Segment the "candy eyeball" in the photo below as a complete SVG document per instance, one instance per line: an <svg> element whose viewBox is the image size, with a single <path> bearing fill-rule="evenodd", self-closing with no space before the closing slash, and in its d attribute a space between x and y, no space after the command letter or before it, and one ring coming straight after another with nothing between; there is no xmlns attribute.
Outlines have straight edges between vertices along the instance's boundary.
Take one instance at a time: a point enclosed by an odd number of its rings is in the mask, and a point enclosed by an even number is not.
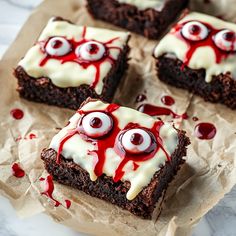
<svg viewBox="0 0 236 236"><path fill-rule="evenodd" d="M106 50L104 45L98 42L93 41L89 41L77 47L75 52L77 56L78 57L84 60L89 61L97 61L103 58L104 54L105 54Z"/></svg>
<svg viewBox="0 0 236 236"><path fill-rule="evenodd" d="M65 38L61 37L52 37L47 43L45 49L46 53L52 56L63 56L67 54L71 51L71 46L70 44Z"/></svg>
<svg viewBox="0 0 236 236"><path fill-rule="evenodd" d="M216 46L220 49L227 52L231 52L236 51L236 33L230 30L226 29L219 31L214 37L213 39Z"/></svg>
<svg viewBox="0 0 236 236"><path fill-rule="evenodd" d="M113 122L112 118L105 113L101 112L93 112L86 114L82 119L82 127L86 135L92 138L99 138L109 133L113 126Z"/></svg>
<svg viewBox="0 0 236 236"><path fill-rule="evenodd" d="M199 41L203 40L208 37L209 32L207 27L203 24L197 21L191 21L185 24L184 25L181 31L182 34L185 39L192 41Z"/></svg>
<svg viewBox="0 0 236 236"><path fill-rule="evenodd" d="M152 138L149 132L139 128L134 128L136 129L131 129L126 131L122 134L121 141L120 139L121 144L125 150L126 151L130 153L137 154L139 154L145 152L151 147L152 143Z"/></svg>

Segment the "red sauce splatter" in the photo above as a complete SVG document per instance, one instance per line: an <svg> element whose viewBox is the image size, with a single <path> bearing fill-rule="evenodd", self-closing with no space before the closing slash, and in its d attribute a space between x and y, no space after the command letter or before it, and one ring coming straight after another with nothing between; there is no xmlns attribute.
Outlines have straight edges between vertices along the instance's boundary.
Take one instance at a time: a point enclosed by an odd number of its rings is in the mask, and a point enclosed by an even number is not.
<svg viewBox="0 0 236 236"><path fill-rule="evenodd" d="M37 136L35 134L31 133L29 135L29 139L35 139Z"/></svg>
<svg viewBox="0 0 236 236"><path fill-rule="evenodd" d="M139 165L137 163L133 162L133 170L136 171L138 169Z"/></svg>
<svg viewBox="0 0 236 236"><path fill-rule="evenodd" d="M61 203L55 199L52 195L53 195L54 187L53 179L51 175L49 175L45 178L47 179L42 178L38 179L41 181L45 181L45 188L44 192L41 193L41 194L46 196L51 199L54 203L55 207L59 207L57 206L61 205Z"/></svg>
<svg viewBox="0 0 236 236"><path fill-rule="evenodd" d="M116 168L114 179L113 177L114 183L118 181L123 177L124 173L123 169L126 164L130 161L137 162L142 162L147 160L153 157L160 148L165 154L168 161L170 161L170 157L163 147L162 141L159 135L159 131L161 127L164 123L161 121L156 121L152 128L148 129L144 127L140 127L140 125L135 123L130 123L121 131L119 127L117 118L111 114L120 107L115 104L110 104L106 109L101 111L97 110L92 112L103 112L108 113L113 120L113 128L109 134L105 136L101 139L96 139L88 137L84 131L81 125L83 117L78 121L77 128L68 132L62 139L59 144L59 147L57 153L57 162L60 163L60 155L63 149L65 142L70 139L73 135L78 134L82 137L85 141L93 143L96 147L96 149L88 152L89 155L93 155L95 159L95 165L94 170L95 174L99 177L103 174L103 168L105 161L106 156L105 155L107 149L112 148L122 159L117 169ZM125 150L121 144L121 137L123 132L133 128L141 128L153 134L153 141L150 149L142 153L136 155L125 151ZM88 111L79 110L78 113L83 116L91 112L91 111L87 112ZM134 168L137 168L136 164Z"/></svg>
<svg viewBox="0 0 236 236"><path fill-rule="evenodd" d="M159 116L163 115L172 116L173 118L177 118L188 119L188 117L187 113L185 113L181 115L179 115L173 112L171 109L163 107L151 105L152 104L142 104L142 105L138 107L138 111L142 112L151 116Z"/></svg>
<svg viewBox="0 0 236 236"><path fill-rule="evenodd" d="M199 119L199 118L195 116L193 117L192 118L193 121L198 121Z"/></svg>
<svg viewBox="0 0 236 236"><path fill-rule="evenodd" d="M77 47L87 42L92 41L85 38L86 36L86 28L85 26L83 30L82 39L79 41L75 41L75 39L67 39L67 40L70 44L72 48L70 52L65 55L61 56L53 56L48 54L45 50L45 48L48 42L51 38L50 37L47 41L43 41L39 42L41 49L41 51L45 54L45 58L40 62L40 67L44 66L47 62L48 60L53 59L59 60L62 64L68 62L73 62L77 63L85 69L86 69L90 66L94 66L96 70L95 77L93 82L91 86L93 88L95 88L99 81L100 77L100 68L103 62L108 61L113 65L114 64L116 60L110 56L110 49L116 49L120 51L121 51L121 47L110 46L108 45L119 39L119 37L114 38L106 42L100 42L96 40L92 40L101 44L105 47L105 52L103 56L100 60L94 61L88 61L81 58L76 55L75 50ZM92 55L93 54L97 52L98 48L96 44L92 44L89 53L90 51Z"/></svg>
<svg viewBox="0 0 236 236"><path fill-rule="evenodd" d="M201 139L210 140L208 139L213 139L215 136L217 131L215 126L213 124L209 123L200 123L195 126L195 128L194 133L197 138Z"/></svg>
<svg viewBox="0 0 236 236"><path fill-rule="evenodd" d="M208 35L205 39L198 41L194 41L186 39L182 34L181 31L184 25L191 21L187 21L182 23L178 24L172 29L171 33L175 35L177 37L182 40L188 45L188 49L182 64L182 68L183 70L185 66L188 66L191 59L196 50L200 47L204 47L208 46L212 48L215 53L216 63L218 64L224 59L225 59L232 54L235 54L235 52L227 52L220 49L216 46L213 40L214 36L220 31L223 29L216 29L211 25L209 23L198 21L201 23L205 25L208 29Z"/></svg>
<svg viewBox="0 0 236 236"><path fill-rule="evenodd" d="M13 118L18 120L23 118L24 114L24 112L20 109L13 109L10 111L10 115L11 114Z"/></svg>
<svg viewBox="0 0 236 236"><path fill-rule="evenodd" d="M162 103L168 106L170 106L174 104L175 102L174 98L173 98L170 96L166 95L161 98Z"/></svg>
<svg viewBox="0 0 236 236"><path fill-rule="evenodd" d="M24 177L25 175L25 171L20 167L18 163L14 163L12 166L12 172L15 177L20 178Z"/></svg>
<svg viewBox="0 0 236 236"><path fill-rule="evenodd" d="M140 94L137 96L135 101L138 103L138 102L142 102L143 101L147 99L145 98L147 98L145 94Z"/></svg>
<svg viewBox="0 0 236 236"><path fill-rule="evenodd" d="M69 209L71 205L71 201L67 199L65 201L66 204L66 208Z"/></svg>

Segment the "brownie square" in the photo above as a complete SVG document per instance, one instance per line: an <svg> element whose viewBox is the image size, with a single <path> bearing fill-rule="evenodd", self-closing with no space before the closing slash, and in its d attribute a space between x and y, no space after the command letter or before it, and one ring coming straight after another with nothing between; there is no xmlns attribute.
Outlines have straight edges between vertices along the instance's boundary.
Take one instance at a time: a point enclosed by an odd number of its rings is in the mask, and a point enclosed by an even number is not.
<svg viewBox="0 0 236 236"><path fill-rule="evenodd" d="M186 147L190 143L184 132L176 129L169 123L165 123L135 110L113 104L104 103L98 100L94 100L88 99L70 120L68 125L55 135L48 148L43 150L41 156L44 162L46 170L52 175L54 180L82 191L94 197L99 198L116 205L140 217L147 219L151 219L157 202L161 199L168 186L184 162L183 158L186 154Z"/></svg>
<svg viewBox="0 0 236 236"><path fill-rule="evenodd" d="M154 56L156 60L157 71L159 79L166 83L170 84L176 87L183 88L203 97L205 101L209 101L215 103L221 103L233 109L236 109L236 24L230 23L208 15L192 12L187 15L171 29L169 33L164 37L156 47L154 51Z"/></svg>
<svg viewBox="0 0 236 236"><path fill-rule="evenodd" d="M177 18L180 14L183 9L187 7L188 3L188 0L158 0L156 1L140 0L87 0L87 6L88 10L92 16L96 19L103 20L113 24L124 28L142 35L151 39L158 39L166 30Z"/></svg>
<svg viewBox="0 0 236 236"><path fill-rule="evenodd" d="M18 91L21 97L29 100L72 109L78 109L82 102L89 97L96 98L109 102L111 101L122 77L128 66L127 64L129 48L127 44L130 36L128 32L122 32L76 25L64 19L58 17L50 19L34 46L28 51L15 70L15 75L18 81Z"/></svg>

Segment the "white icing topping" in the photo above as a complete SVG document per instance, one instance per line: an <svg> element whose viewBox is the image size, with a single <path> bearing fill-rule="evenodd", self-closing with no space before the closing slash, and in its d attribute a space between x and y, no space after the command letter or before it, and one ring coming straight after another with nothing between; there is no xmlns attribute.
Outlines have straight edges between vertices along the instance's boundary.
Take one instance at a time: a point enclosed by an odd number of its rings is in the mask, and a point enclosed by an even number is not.
<svg viewBox="0 0 236 236"><path fill-rule="evenodd" d="M121 181L130 181L131 186L127 194L127 199L133 200L142 189L149 184L154 174L159 170L161 165L165 165L167 159L166 155L162 149L158 149L152 158L141 162L129 160L123 168L124 174ZM97 156L88 153L97 150L97 146L93 143L85 140L77 133L67 141L64 144L61 154L66 158L70 158L88 172L92 181L96 181L97 177L94 171L94 165L97 161ZM119 107L118 109L112 112L112 114L118 121L118 127L122 130L130 123L137 123L142 127L148 129L152 128L156 121L155 119L147 115L126 107ZM166 123L159 129L159 134L166 152L170 155L174 152L178 142L177 136L177 132L170 123ZM117 154L114 148L107 148L105 154L105 162L103 168L103 173L113 178L117 169L123 158ZM50 147L57 151L61 140L73 129L77 127L77 125L81 118L81 114L77 113L70 119L69 125L65 127L56 135L54 137L51 142ZM98 101L90 101L83 106L82 110L86 112L93 111L104 111L109 105ZM134 171L134 163L140 166ZM111 135L113 131L111 130Z"/></svg>
<svg viewBox="0 0 236 236"><path fill-rule="evenodd" d="M111 129L113 124L111 118L106 114L102 112L91 112L83 117L82 124L84 131L89 137L101 137L108 133ZM96 121L100 123L99 124L98 127L93 127L92 123L93 121L96 122ZM93 120L96 119L95 121Z"/></svg>
<svg viewBox="0 0 236 236"><path fill-rule="evenodd" d="M63 63L59 59L51 58L41 67L40 64L46 56L44 51L41 48L41 43L36 43L26 54L24 58L18 63L23 67L27 74L34 78L45 77L50 78L53 84L59 87L65 88L70 87L77 87L83 84L91 85L94 83L97 71L92 62L89 67L84 67L78 63L71 61ZM123 49L129 37L129 33L89 27L86 27L85 39L93 41L95 40L101 43L105 43L113 39L116 39L105 45L109 51L109 56L116 61L121 51L117 48ZM79 42L83 39L84 27L71 24L65 21L54 21L50 20L38 39L39 42L44 42L53 37L63 37L68 40L72 40ZM100 70L98 82L94 88L97 94L101 94L103 89L103 80L112 68L111 60L106 59L100 64Z"/></svg>
<svg viewBox="0 0 236 236"><path fill-rule="evenodd" d="M152 141L150 136L149 133L144 130L135 128L137 129L131 129L125 132L122 137L121 140L121 142L126 151L133 153L140 153L146 151L150 146ZM132 140L132 136L136 135L137 134L141 136L140 143L135 144L130 140Z"/></svg>
<svg viewBox="0 0 236 236"><path fill-rule="evenodd" d="M189 60L188 66L193 69L199 69L204 68L206 71L206 76L205 78L206 82L211 82L212 76L221 74L222 73L231 72L232 76L236 78L236 54L229 55L225 58L219 63L216 62L216 56L213 48L207 46L203 46L197 48L193 54L190 61ZM186 53L188 52L189 48L188 44L182 39L173 34L173 28L160 42L157 46L154 51L154 55L156 58L164 54L174 54L179 60L184 61L186 58ZM192 12L182 19L179 23L191 21L197 21L204 22L208 24L213 26L214 28L219 30L224 29L228 29L236 33L236 25L232 23L226 22L214 17L203 14Z"/></svg>
<svg viewBox="0 0 236 236"><path fill-rule="evenodd" d="M45 49L48 54L54 56L62 56L66 54L71 50L71 46L70 44L65 38L61 37L52 37L48 42Z"/></svg>
<svg viewBox="0 0 236 236"><path fill-rule="evenodd" d="M235 51L236 49L236 36L235 32L233 32L229 30L222 30L215 35L214 40L215 43L217 47L218 47L222 50L227 51ZM228 40L226 38L227 34L233 35L232 36L230 40Z"/></svg>
<svg viewBox="0 0 236 236"><path fill-rule="evenodd" d="M101 59L105 53L105 48L103 44L94 41L90 41L85 43L80 46L77 47L75 52L78 57L80 57L85 60L90 61L96 61ZM91 47L92 47L96 48L93 50L96 52L92 53L90 51Z"/></svg>
<svg viewBox="0 0 236 236"><path fill-rule="evenodd" d="M152 8L158 11L161 11L162 7L163 7L164 3L165 0L118 0L118 2L123 3L124 3L136 6L137 8L141 10L145 10L149 8Z"/></svg>
<svg viewBox="0 0 236 236"><path fill-rule="evenodd" d="M208 30L206 26L199 22L195 21L192 21L185 24L182 29L182 33L185 38L189 40L195 41L199 41L205 39L208 35Z"/></svg>

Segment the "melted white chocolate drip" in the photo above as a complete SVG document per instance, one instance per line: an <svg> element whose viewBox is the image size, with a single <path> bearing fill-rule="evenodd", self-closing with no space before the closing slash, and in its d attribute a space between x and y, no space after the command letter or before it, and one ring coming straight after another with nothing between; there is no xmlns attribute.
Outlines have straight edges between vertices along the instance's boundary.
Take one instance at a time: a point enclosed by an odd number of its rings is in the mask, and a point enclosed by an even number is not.
<svg viewBox="0 0 236 236"><path fill-rule="evenodd" d="M236 78L236 54L229 55L226 59L223 59L220 63L216 63L216 56L214 50L209 46L205 46L203 47L199 47L193 54L189 62L188 66L193 69L200 69L204 68L206 70L206 74L205 81L207 82L211 82L213 76L223 73L223 74L229 72L232 74L233 78ZM186 54L189 48L185 41L177 37L170 31L159 43L156 47L154 51L154 55L156 58L165 54L174 55L180 60L183 61L185 60ZM179 23L191 21L198 21L212 25L213 28L218 29L228 29L232 31L236 32L236 25L232 23L226 22L214 17L203 14L192 12L182 19Z"/></svg>
<svg viewBox="0 0 236 236"><path fill-rule="evenodd" d="M141 10L145 10L149 8L152 8L158 11L160 11L162 8L164 4L165 0L118 0L118 2L123 3L124 3L136 6L137 8Z"/></svg>
<svg viewBox="0 0 236 236"><path fill-rule="evenodd" d="M145 161L136 163L140 166L134 171L133 161L128 161L122 170L126 173L122 176L122 181L130 181L131 186L127 194L127 199L131 200L135 198L142 189L149 184L155 173L166 163L167 159L166 154L160 148L153 157ZM94 171L95 156L88 154L88 150L92 151L97 149L91 142L87 142L78 134L76 134L65 143L61 154L66 158L70 158L88 172L92 181L96 181L97 177ZM136 123L145 128L150 129L156 121L155 119L147 115L126 107L120 107L111 113L118 119L118 128L122 130L130 123ZM178 140L176 131L171 124L167 123L160 128L160 136L163 141L163 145L167 153L171 155L177 147ZM117 154L113 148L108 148L105 153L106 157L103 169L103 173L113 178L116 170L123 159ZM65 137L69 130L74 129L77 125L78 121L82 116L77 112L70 120L69 125L65 127L56 135L54 137L51 142L50 147L57 151L61 140ZM82 111L96 111L100 110L102 111L106 109L108 105L98 101L90 101L82 107Z"/></svg>
<svg viewBox="0 0 236 236"><path fill-rule="evenodd" d="M84 84L88 85L92 85L95 79L96 73L96 69L93 65L83 68L80 64L70 61L62 64L60 60L50 58L44 66L40 66L40 62L45 58L45 53L41 49L39 43L36 43L26 54L24 58L19 63L24 69L28 75L34 78L46 77L50 78L53 84L59 87L65 88L70 87L77 87ZM109 49L109 54L115 61L121 52L116 47L120 48L122 50L126 44L129 34L129 33L89 27L87 27L86 29L85 39L90 40L96 40L102 43L104 43L112 39L117 38L107 46L114 48ZM78 42L83 38L84 27L71 24L65 21L56 21L50 20L39 37L38 41L45 41L52 37L59 36L68 39L73 39ZM109 60L105 60L100 66L100 74L98 83L94 88L97 94L101 94L103 89L103 80L112 68L112 64ZM93 60L101 57L101 51L98 55L93 55ZM88 59L88 55L82 49L81 52L85 58ZM69 48L65 44L61 53L65 52ZM49 46L49 51L53 53L55 50ZM99 47L101 47L100 43Z"/></svg>

